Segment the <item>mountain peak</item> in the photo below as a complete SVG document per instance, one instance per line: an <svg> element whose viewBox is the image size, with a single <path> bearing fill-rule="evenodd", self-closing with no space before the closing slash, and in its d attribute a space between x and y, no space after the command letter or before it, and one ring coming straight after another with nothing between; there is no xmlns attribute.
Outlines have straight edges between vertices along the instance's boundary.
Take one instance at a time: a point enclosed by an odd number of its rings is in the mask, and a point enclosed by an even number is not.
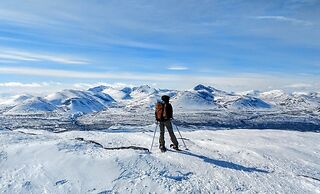
<svg viewBox="0 0 320 194"><path fill-rule="evenodd" d="M125 87L121 89L121 91L127 94L130 94L132 92L132 88L128 87Z"/></svg>
<svg viewBox="0 0 320 194"><path fill-rule="evenodd" d="M272 90L270 91L269 91L261 93L262 96L270 96L275 97L286 96L287 94L282 90Z"/></svg>
<svg viewBox="0 0 320 194"><path fill-rule="evenodd" d="M100 86L92 87L94 88L90 88L87 90L95 93L101 92L106 89L110 87L109 86L101 85Z"/></svg>
<svg viewBox="0 0 320 194"><path fill-rule="evenodd" d="M148 85L140 85L142 86L134 87L132 90L134 91L144 93L148 93L150 94L156 92L156 90Z"/></svg>
<svg viewBox="0 0 320 194"><path fill-rule="evenodd" d="M46 100L40 97L33 97L31 98L26 100L20 104L17 105L13 108L8 111L7 114L11 114L28 113L47 112L51 112L57 109L57 107L50 103Z"/></svg>
<svg viewBox="0 0 320 194"><path fill-rule="evenodd" d="M259 96L260 93L263 93L259 90L247 90L249 91L238 92L237 94L241 95L250 96L255 96L253 97Z"/></svg>
<svg viewBox="0 0 320 194"><path fill-rule="evenodd" d="M205 90L209 92L213 92L214 91L212 87L208 86L204 86L203 84L198 84L198 85L193 88L193 89L197 91L201 90Z"/></svg>

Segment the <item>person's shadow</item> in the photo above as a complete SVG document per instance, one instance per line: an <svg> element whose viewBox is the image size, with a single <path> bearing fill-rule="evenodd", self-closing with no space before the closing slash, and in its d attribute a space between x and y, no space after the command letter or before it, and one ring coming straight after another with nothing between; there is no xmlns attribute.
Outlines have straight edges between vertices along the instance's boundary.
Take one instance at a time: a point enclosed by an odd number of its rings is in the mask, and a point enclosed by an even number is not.
<svg viewBox="0 0 320 194"><path fill-rule="evenodd" d="M205 156L192 153L188 151L180 151L179 153L195 157L202 159L203 161L220 167L225 168L247 172L255 172L266 173L270 173L270 172L266 170L260 169L253 167L246 167L239 164L233 163L228 161L218 160L212 159Z"/></svg>

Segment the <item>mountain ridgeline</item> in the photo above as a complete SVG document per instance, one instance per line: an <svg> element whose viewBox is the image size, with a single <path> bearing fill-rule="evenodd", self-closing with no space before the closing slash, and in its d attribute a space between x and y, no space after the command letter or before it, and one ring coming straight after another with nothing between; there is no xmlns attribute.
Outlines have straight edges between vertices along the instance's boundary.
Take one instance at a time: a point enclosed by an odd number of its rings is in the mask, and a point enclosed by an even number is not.
<svg viewBox="0 0 320 194"><path fill-rule="evenodd" d="M298 128L308 130L316 130L320 125L319 117L320 113L320 94L315 92L311 93L289 93L279 90L274 90L266 92L252 91L238 93L228 92L199 84L192 89L184 91L165 89L159 89L144 85L136 87L123 87L99 86L84 90L67 89L41 97L29 95L24 95L16 96L11 99L0 102L1 112L2 117L6 117L38 115L46 115L48 118L51 115L60 115L73 118L76 114L79 122L86 124L97 124L97 121L102 126L106 123L114 125L118 122L124 122L121 124L138 125L147 125L154 121L152 113L156 102L160 100L162 95L167 95L171 97L171 102L174 108L176 120L178 124L182 125L205 126L231 128L266 128L293 129ZM133 116L136 119L130 120Z"/></svg>

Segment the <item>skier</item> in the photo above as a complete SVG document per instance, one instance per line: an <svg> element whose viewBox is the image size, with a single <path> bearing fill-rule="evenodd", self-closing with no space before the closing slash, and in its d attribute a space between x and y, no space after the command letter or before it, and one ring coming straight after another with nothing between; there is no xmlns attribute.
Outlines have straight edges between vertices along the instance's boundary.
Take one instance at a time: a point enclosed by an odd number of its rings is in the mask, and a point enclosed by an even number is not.
<svg viewBox="0 0 320 194"><path fill-rule="evenodd" d="M176 150L179 150L178 146L178 142L176 137L173 131L173 129L171 121L173 117L173 110L172 106L169 102L170 97L166 95L165 95L161 97L161 100L165 103L157 103L156 105L156 109L155 113L156 119L159 123L160 130L159 145L161 152L165 152L167 150L165 146L165 142L164 138L165 128L166 127L168 131L172 142L171 147Z"/></svg>

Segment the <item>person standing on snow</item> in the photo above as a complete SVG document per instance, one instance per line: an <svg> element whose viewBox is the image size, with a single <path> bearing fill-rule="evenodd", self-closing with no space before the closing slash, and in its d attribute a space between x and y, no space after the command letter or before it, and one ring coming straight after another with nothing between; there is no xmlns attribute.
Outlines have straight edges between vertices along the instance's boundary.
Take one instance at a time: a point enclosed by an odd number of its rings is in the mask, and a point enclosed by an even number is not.
<svg viewBox="0 0 320 194"><path fill-rule="evenodd" d="M165 95L161 97L161 100L165 103L157 103L156 105L156 109L155 113L156 119L159 123L160 130L159 145L161 152L165 152L167 150L165 146L165 142L164 138L165 128L166 127L169 133L172 143L171 147L176 150L179 150L178 146L178 142L176 137L173 131L172 123L171 121L173 118L173 110L172 106L169 102L170 97L166 95Z"/></svg>

